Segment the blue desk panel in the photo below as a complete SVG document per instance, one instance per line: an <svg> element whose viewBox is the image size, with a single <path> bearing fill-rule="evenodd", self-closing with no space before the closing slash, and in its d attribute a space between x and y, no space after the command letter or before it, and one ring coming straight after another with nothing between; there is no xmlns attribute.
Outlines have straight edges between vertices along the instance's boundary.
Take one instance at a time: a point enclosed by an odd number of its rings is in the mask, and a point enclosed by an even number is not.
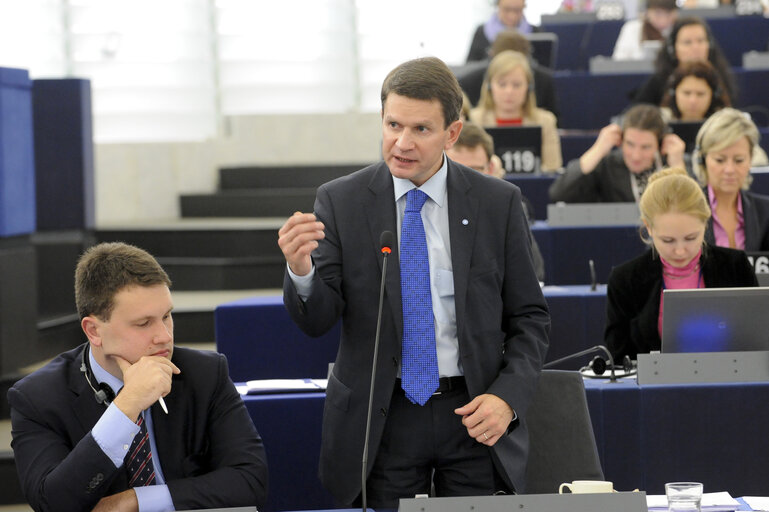
<svg viewBox="0 0 769 512"><path fill-rule="evenodd" d="M35 167L34 161L31 83L27 70L10 68L0 68L0 237L34 233L36 226Z"/></svg>
<svg viewBox="0 0 769 512"><path fill-rule="evenodd" d="M519 187L524 197L529 200L534 210L534 220L547 220L547 205L549 201L548 191L550 186L555 180L556 176L547 174L535 175L516 174L507 176L504 178Z"/></svg>
<svg viewBox="0 0 769 512"><path fill-rule="evenodd" d="M619 114L630 105L633 92L647 80L649 73L626 73L593 75L587 72L577 72L559 71L554 74L554 82L561 111L558 122L559 128L579 130L598 130L607 125L612 117ZM738 97L735 103L736 108L754 105L769 108L769 96L765 92L765 85L769 79L769 70L746 70L736 67L733 71L738 91Z"/></svg>
<svg viewBox="0 0 769 512"><path fill-rule="evenodd" d="M227 355L231 379L235 381L246 381L252 379L293 378L326 378L328 371L328 363L335 360L340 336L339 324L319 339L307 336L294 324L283 304L282 296L264 296L244 299L220 305L215 309L215 326L217 351Z"/></svg>
<svg viewBox="0 0 769 512"><path fill-rule="evenodd" d="M290 378L326 378L329 363L335 360L340 333L339 325L321 338L314 339L304 335L292 321L283 305L281 296L269 296L242 300L220 305L215 312L217 350L228 358L230 377L235 381L245 381L253 379ZM605 322L606 286L599 286L596 291L591 291L589 286L546 287L543 291L549 306L552 322L548 362L592 346L603 339L603 331ZM574 361L559 368L576 369L584 362Z"/></svg>
<svg viewBox="0 0 769 512"><path fill-rule="evenodd" d="M542 221L536 221L532 227L532 232L541 250L545 263L545 284L562 285L570 285L591 283L589 264L590 258L594 261L598 283L606 283L612 267L634 258L643 252L646 247L641 240L637 226L622 225L618 226L551 227Z"/></svg>
<svg viewBox="0 0 769 512"><path fill-rule="evenodd" d="M769 445L766 441L766 427L769 421L769 383L656 386L638 386L633 379L614 383L602 379L585 381L586 395L606 480L613 481L616 490L642 489L651 494L664 494L664 482L690 480L704 482L706 492L728 491L734 496L769 494L769 480L765 474L769 463ZM246 396L244 400L257 428L264 438L270 465L270 494L267 510L307 510L332 507L331 501L316 477L320 445L323 393Z"/></svg>
<svg viewBox="0 0 769 512"><path fill-rule="evenodd" d="M664 494L664 483L672 481L699 481L710 492L727 490L734 496L769 494L769 480L765 471L769 464L769 445L766 441L766 426L769 422L769 409L762 405L769 402L769 383L758 383L638 386L634 381L613 384L603 380L586 381L587 397L605 475L620 490L643 489L652 494Z"/></svg>

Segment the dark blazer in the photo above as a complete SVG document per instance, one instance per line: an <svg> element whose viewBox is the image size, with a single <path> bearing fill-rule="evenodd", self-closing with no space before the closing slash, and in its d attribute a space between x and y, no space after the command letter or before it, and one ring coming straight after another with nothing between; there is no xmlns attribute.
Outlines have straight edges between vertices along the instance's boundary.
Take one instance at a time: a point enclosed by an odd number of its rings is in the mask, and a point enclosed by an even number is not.
<svg viewBox="0 0 769 512"><path fill-rule="evenodd" d="M748 191L741 191L742 201L745 236L745 251L750 252L765 251L769 251L769 196L758 194ZM708 222L705 239L710 244L715 245L715 237L713 231L713 222L712 217ZM707 198L708 191L706 186L704 192Z"/></svg>
<svg viewBox="0 0 769 512"><path fill-rule="evenodd" d="M638 353L648 353L653 350L660 350L661 342L658 330L658 319L663 278L661 260L649 250L640 256L612 269L609 277L607 291L607 320L605 332L605 341L617 361L627 355L635 359ZM754 270L743 251L707 245L704 249L701 258L701 267L704 283L707 288L729 287L749 287L758 285Z"/></svg>
<svg viewBox="0 0 769 512"><path fill-rule="evenodd" d="M620 149L614 149L600 161L594 170L587 174L582 173L578 158L569 162L565 170L552 184L549 189L550 202L585 203L608 202L635 202L630 180L630 172L625 163Z"/></svg>
<svg viewBox="0 0 769 512"><path fill-rule="evenodd" d="M471 398L487 392L499 396L513 408L521 421L491 450L499 471L515 489L521 492L528 451L528 436L525 424L526 414L548 346L549 313L533 270L528 241L528 227L522 210L520 190L512 184L482 174L449 160L447 182L448 210L457 330L461 363ZM379 237L384 230L396 233L397 220L392 177L384 161L319 187L314 211L325 226L325 237L312 255L316 269L311 296L303 303L287 275L284 282L284 301L292 318L306 334L318 336L326 332L342 317L343 324L339 350L328 384L324 413L320 468L321 480L339 502L349 504L361 493L360 474L382 266ZM395 246L388 260L370 439L369 472L376 457L400 363L403 328L398 250ZM445 421L461 421L458 416Z"/></svg>
<svg viewBox="0 0 769 512"><path fill-rule="evenodd" d="M165 398L169 412L167 416L156 402L151 409L159 459L175 508L179 510L232 506L265 505L267 489L267 466L263 444L238 393L229 378L226 360L223 355L176 347L172 359L182 372L173 376L172 390ZM62 510L62 503L68 511L91 510L101 498L127 489L127 475L124 466L117 468L96 443L90 431L106 409L98 403L80 369L83 345L60 355L44 367L16 383L8 392L11 413L14 455L24 495L36 511Z"/></svg>

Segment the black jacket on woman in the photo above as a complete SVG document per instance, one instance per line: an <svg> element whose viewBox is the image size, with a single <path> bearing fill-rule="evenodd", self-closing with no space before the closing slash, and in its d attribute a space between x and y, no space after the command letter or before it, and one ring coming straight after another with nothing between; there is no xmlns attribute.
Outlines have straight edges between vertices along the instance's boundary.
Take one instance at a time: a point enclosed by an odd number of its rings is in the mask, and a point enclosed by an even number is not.
<svg viewBox="0 0 769 512"><path fill-rule="evenodd" d="M750 252L765 251L769 251L769 196L758 194L748 191L741 191L745 237L745 251ZM708 221L705 237L706 242L715 246L715 238L713 230L713 221L712 218ZM704 191L707 197L708 192L706 187Z"/></svg>
<svg viewBox="0 0 769 512"><path fill-rule="evenodd" d="M607 292L607 320L605 332L605 341L615 360L620 360L627 354L634 360L638 353L648 353L653 350L660 350L661 342L658 330L658 320L663 279L661 259L650 249L640 256L613 268L609 276ZM701 267L705 288L736 287L749 287L758 285L754 270L743 251L706 245L701 256Z"/></svg>

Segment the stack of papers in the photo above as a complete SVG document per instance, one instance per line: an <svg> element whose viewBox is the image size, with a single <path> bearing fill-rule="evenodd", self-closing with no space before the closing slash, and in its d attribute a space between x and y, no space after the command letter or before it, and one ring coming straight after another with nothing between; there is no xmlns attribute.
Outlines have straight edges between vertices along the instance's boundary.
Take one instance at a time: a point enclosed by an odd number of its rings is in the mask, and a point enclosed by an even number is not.
<svg viewBox="0 0 769 512"><path fill-rule="evenodd" d="M328 379L265 379L263 380L252 380L243 385L235 386L241 395L250 394L296 393L303 392L321 392L326 390Z"/></svg>
<svg viewBox="0 0 769 512"><path fill-rule="evenodd" d="M736 500L727 492L716 492L714 493L704 493L701 502L701 508L702 512L724 512L735 511L740 507L740 503ZM647 495L647 506L650 511L668 511L668 506L667 497L664 495Z"/></svg>
<svg viewBox="0 0 769 512"><path fill-rule="evenodd" d="M761 496L763 497L749 496L745 496L741 499L749 505L751 509L755 511L764 510L769 510L769 497Z"/></svg>

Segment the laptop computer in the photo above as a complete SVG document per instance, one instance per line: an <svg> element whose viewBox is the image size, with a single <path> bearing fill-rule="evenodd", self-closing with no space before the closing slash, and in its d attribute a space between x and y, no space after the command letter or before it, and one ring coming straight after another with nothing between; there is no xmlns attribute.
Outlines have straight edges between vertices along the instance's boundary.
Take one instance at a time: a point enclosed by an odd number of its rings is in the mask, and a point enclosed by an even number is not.
<svg viewBox="0 0 769 512"><path fill-rule="evenodd" d="M515 126L513 127L494 127L484 129L493 137L495 154L500 158L507 174L537 174L541 171L542 128L538 126Z"/></svg>
<svg viewBox="0 0 769 512"><path fill-rule="evenodd" d="M669 125L673 133L679 136L684 141L686 146L685 151L686 153L690 153L694 150L696 137L703 123L702 121L671 121Z"/></svg>
<svg viewBox="0 0 769 512"><path fill-rule="evenodd" d="M769 351L769 287L750 287L746 288L712 288L685 290L663 290L663 318L661 352L668 353L742 351Z"/></svg>

